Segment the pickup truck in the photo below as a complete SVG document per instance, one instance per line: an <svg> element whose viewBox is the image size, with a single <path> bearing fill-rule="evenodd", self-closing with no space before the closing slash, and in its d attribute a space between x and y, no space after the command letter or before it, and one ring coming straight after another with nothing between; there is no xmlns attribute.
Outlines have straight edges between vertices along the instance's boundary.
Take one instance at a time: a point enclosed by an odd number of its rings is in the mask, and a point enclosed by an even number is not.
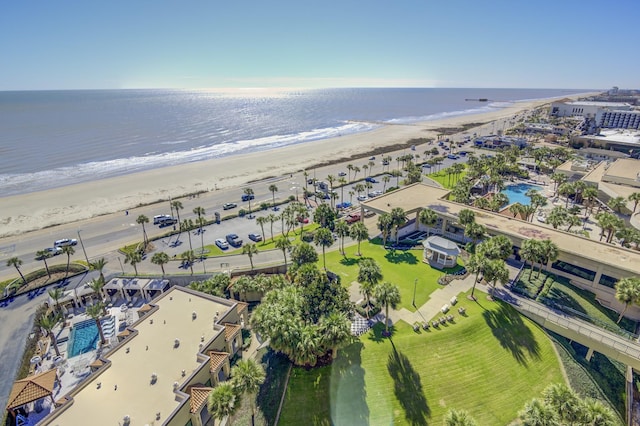
<svg viewBox="0 0 640 426"><path fill-rule="evenodd" d="M361 215L358 213L351 213L345 218L346 223L351 224L357 222L361 220Z"/></svg>
<svg viewBox="0 0 640 426"><path fill-rule="evenodd" d="M227 236L226 234L226 239L229 244L234 247L238 247L242 246L243 240L239 238L240 237L236 234L228 234Z"/></svg>

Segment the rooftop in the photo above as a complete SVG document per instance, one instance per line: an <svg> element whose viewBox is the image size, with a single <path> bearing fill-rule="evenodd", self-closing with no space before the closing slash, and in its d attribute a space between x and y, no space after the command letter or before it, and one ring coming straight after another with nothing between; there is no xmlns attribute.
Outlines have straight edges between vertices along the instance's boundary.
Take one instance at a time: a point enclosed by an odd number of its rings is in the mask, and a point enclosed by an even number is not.
<svg viewBox="0 0 640 426"><path fill-rule="evenodd" d="M640 160L633 159L627 158L621 158L623 159L618 159L609 166L606 171L603 178L606 181L608 177L615 177L635 180L640 174Z"/></svg>
<svg viewBox="0 0 640 426"><path fill-rule="evenodd" d="M110 364L96 374L91 376L87 385L70 394L74 401L59 409L60 414L54 418L49 418L51 424L85 424L90 417L93 425L115 425L122 421L125 415L130 416L131 424L151 424L156 421L156 413L161 412L161 423L180 405L173 390L173 382L183 384L190 375L202 367L196 355L199 351L202 336L206 342L226 330L220 326L213 327L214 314L219 313L222 319L226 312L234 308L235 302L204 295L195 294L180 287L174 287L152 302L156 307L133 327L138 333L104 357ZM151 379L153 373L157 374L157 381L152 384ZM191 313L197 313L194 319Z"/></svg>
<svg viewBox="0 0 640 426"><path fill-rule="evenodd" d="M590 101L571 101L563 103L576 106L596 106L608 108L630 107L630 105L626 103L622 102L612 102Z"/></svg>
<svg viewBox="0 0 640 426"><path fill-rule="evenodd" d="M498 232L521 239L550 239L556 243L560 251L599 263L613 265L636 274L640 274L640 253L619 247L603 243L536 224L531 222L527 222L443 199L450 191L417 183L402 189L391 192L362 203L365 208L373 209L380 212L390 212L393 207L402 207L407 214L414 213L423 208L430 208L443 216L456 217L461 209L469 209L475 212L476 222L487 227L488 232Z"/></svg>

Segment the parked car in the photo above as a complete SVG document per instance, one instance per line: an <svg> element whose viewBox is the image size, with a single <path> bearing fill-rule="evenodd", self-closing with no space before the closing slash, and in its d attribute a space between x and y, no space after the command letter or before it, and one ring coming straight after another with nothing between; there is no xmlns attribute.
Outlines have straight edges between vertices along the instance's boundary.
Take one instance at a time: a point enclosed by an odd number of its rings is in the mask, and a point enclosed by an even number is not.
<svg viewBox="0 0 640 426"><path fill-rule="evenodd" d="M361 217L359 213L351 213L346 217L345 221L350 224L360 221Z"/></svg>
<svg viewBox="0 0 640 426"><path fill-rule="evenodd" d="M366 177L365 180L367 182L373 183L377 183L378 182L375 178L371 177Z"/></svg>
<svg viewBox="0 0 640 426"><path fill-rule="evenodd" d="M305 217L299 216L298 215L297 220L300 223L306 224L309 223L309 219Z"/></svg>
<svg viewBox="0 0 640 426"><path fill-rule="evenodd" d="M345 202L340 203L336 205L336 208L339 209L345 209L349 207L351 207L352 203L348 202L345 201Z"/></svg>
<svg viewBox="0 0 640 426"><path fill-rule="evenodd" d="M376 215L376 213L367 209L365 209L364 212L364 217L367 218L371 217Z"/></svg>
<svg viewBox="0 0 640 426"><path fill-rule="evenodd" d="M421 166L424 168L431 168L431 165L427 163L425 163Z"/></svg>
<svg viewBox="0 0 640 426"><path fill-rule="evenodd" d="M231 233L233 234L227 234L226 236L226 240L230 245L234 247L238 247L242 246L243 240L239 238L240 237L236 234Z"/></svg>
<svg viewBox="0 0 640 426"><path fill-rule="evenodd" d="M160 224L163 220L167 218L171 218L172 216L164 214L162 215L157 215L153 217L153 224L156 225Z"/></svg>
<svg viewBox="0 0 640 426"><path fill-rule="evenodd" d="M241 198L241 200L245 202L251 200L252 200L256 197L252 194L251 195L247 194L243 194Z"/></svg>
<svg viewBox="0 0 640 426"><path fill-rule="evenodd" d="M459 154L461 156L466 156L467 154L467 152L465 151L460 151Z"/></svg>
<svg viewBox="0 0 640 426"><path fill-rule="evenodd" d="M255 242L259 242L262 241L263 238L261 234L255 233L251 233L247 235L249 239Z"/></svg>
<svg viewBox="0 0 640 426"><path fill-rule="evenodd" d="M223 204L223 210L227 210L232 209L237 207L237 203L230 202L228 203Z"/></svg>
<svg viewBox="0 0 640 426"><path fill-rule="evenodd" d="M367 195L363 195L365 194L361 195L360 195L357 197L358 201L366 201L368 199Z"/></svg>
<svg viewBox="0 0 640 426"><path fill-rule="evenodd" d="M343 171L342 171L338 173L338 176L343 177L347 175L347 173Z"/></svg>
<svg viewBox="0 0 640 426"><path fill-rule="evenodd" d="M225 250L229 248L229 244L223 239L220 238L215 240L215 243L220 249Z"/></svg>
<svg viewBox="0 0 640 426"><path fill-rule="evenodd" d="M58 247L73 246L77 245L77 241L76 239L64 238L66 239L55 240L53 246L55 247L53 248Z"/></svg>

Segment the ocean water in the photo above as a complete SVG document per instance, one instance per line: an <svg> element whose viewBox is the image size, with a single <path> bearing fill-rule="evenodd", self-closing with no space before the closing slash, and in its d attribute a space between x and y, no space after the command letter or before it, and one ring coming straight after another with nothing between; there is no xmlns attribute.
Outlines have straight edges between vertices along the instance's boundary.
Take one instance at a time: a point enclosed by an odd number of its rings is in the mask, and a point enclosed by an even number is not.
<svg viewBox="0 0 640 426"><path fill-rule="evenodd" d="M238 90L225 92L201 90L159 90L100 90L0 92L0 196L24 193L150 169L319 140L346 134L369 131L387 123L403 123L433 120L448 116L478 113L502 108L515 101L565 96L587 90L527 89L336 89L302 90ZM489 102L466 102L466 98L488 98Z"/></svg>

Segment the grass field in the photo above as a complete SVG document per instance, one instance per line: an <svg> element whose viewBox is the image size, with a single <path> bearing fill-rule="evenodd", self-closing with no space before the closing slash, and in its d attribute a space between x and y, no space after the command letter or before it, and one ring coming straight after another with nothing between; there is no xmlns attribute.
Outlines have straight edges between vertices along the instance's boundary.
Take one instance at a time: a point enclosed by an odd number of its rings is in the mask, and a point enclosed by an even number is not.
<svg viewBox="0 0 640 426"><path fill-rule="evenodd" d="M388 281L397 285L400 289L402 300L398 308L405 308L411 311L416 311L412 305L414 282L417 278L416 291L416 306L421 306L426 302L433 291L440 287L436 280L446 272L433 268L422 262L422 250L391 251L384 249L381 245L369 242L361 242L361 256L357 256L357 244L346 248L346 258L338 251L328 252L326 256L328 269L341 277L343 285L347 287L354 281L356 281L359 269L358 264L359 259L366 257L373 258L379 265L383 273L383 281ZM322 265L322 259L320 254L319 265Z"/></svg>
<svg viewBox="0 0 640 426"><path fill-rule="evenodd" d="M451 189L455 186L458 181L462 179L466 175L466 171L462 171L456 178L454 175L447 175L447 169L444 169L437 172L427 174L427 176L431 179L441 184L444 188Z"/></svg>
<svg viewBox="0 0 640 426"><path fill-rule="evenodd" d="M500 425L509 424L528 400L538 395L548 383L563 381L558 359L550 340L540 328L503 303L481 300L477 304L466 303L468 317L458 317L455 323L438 330L417 333L407 324L399 322L390 339L381 338L382 324L377 326L357 342L342 350L332 365L309 370L293 368L280 421L281 425L313 424L318 425L410 424L415 425L438 425L449 408L467 409L480 425Z"/></svg>

